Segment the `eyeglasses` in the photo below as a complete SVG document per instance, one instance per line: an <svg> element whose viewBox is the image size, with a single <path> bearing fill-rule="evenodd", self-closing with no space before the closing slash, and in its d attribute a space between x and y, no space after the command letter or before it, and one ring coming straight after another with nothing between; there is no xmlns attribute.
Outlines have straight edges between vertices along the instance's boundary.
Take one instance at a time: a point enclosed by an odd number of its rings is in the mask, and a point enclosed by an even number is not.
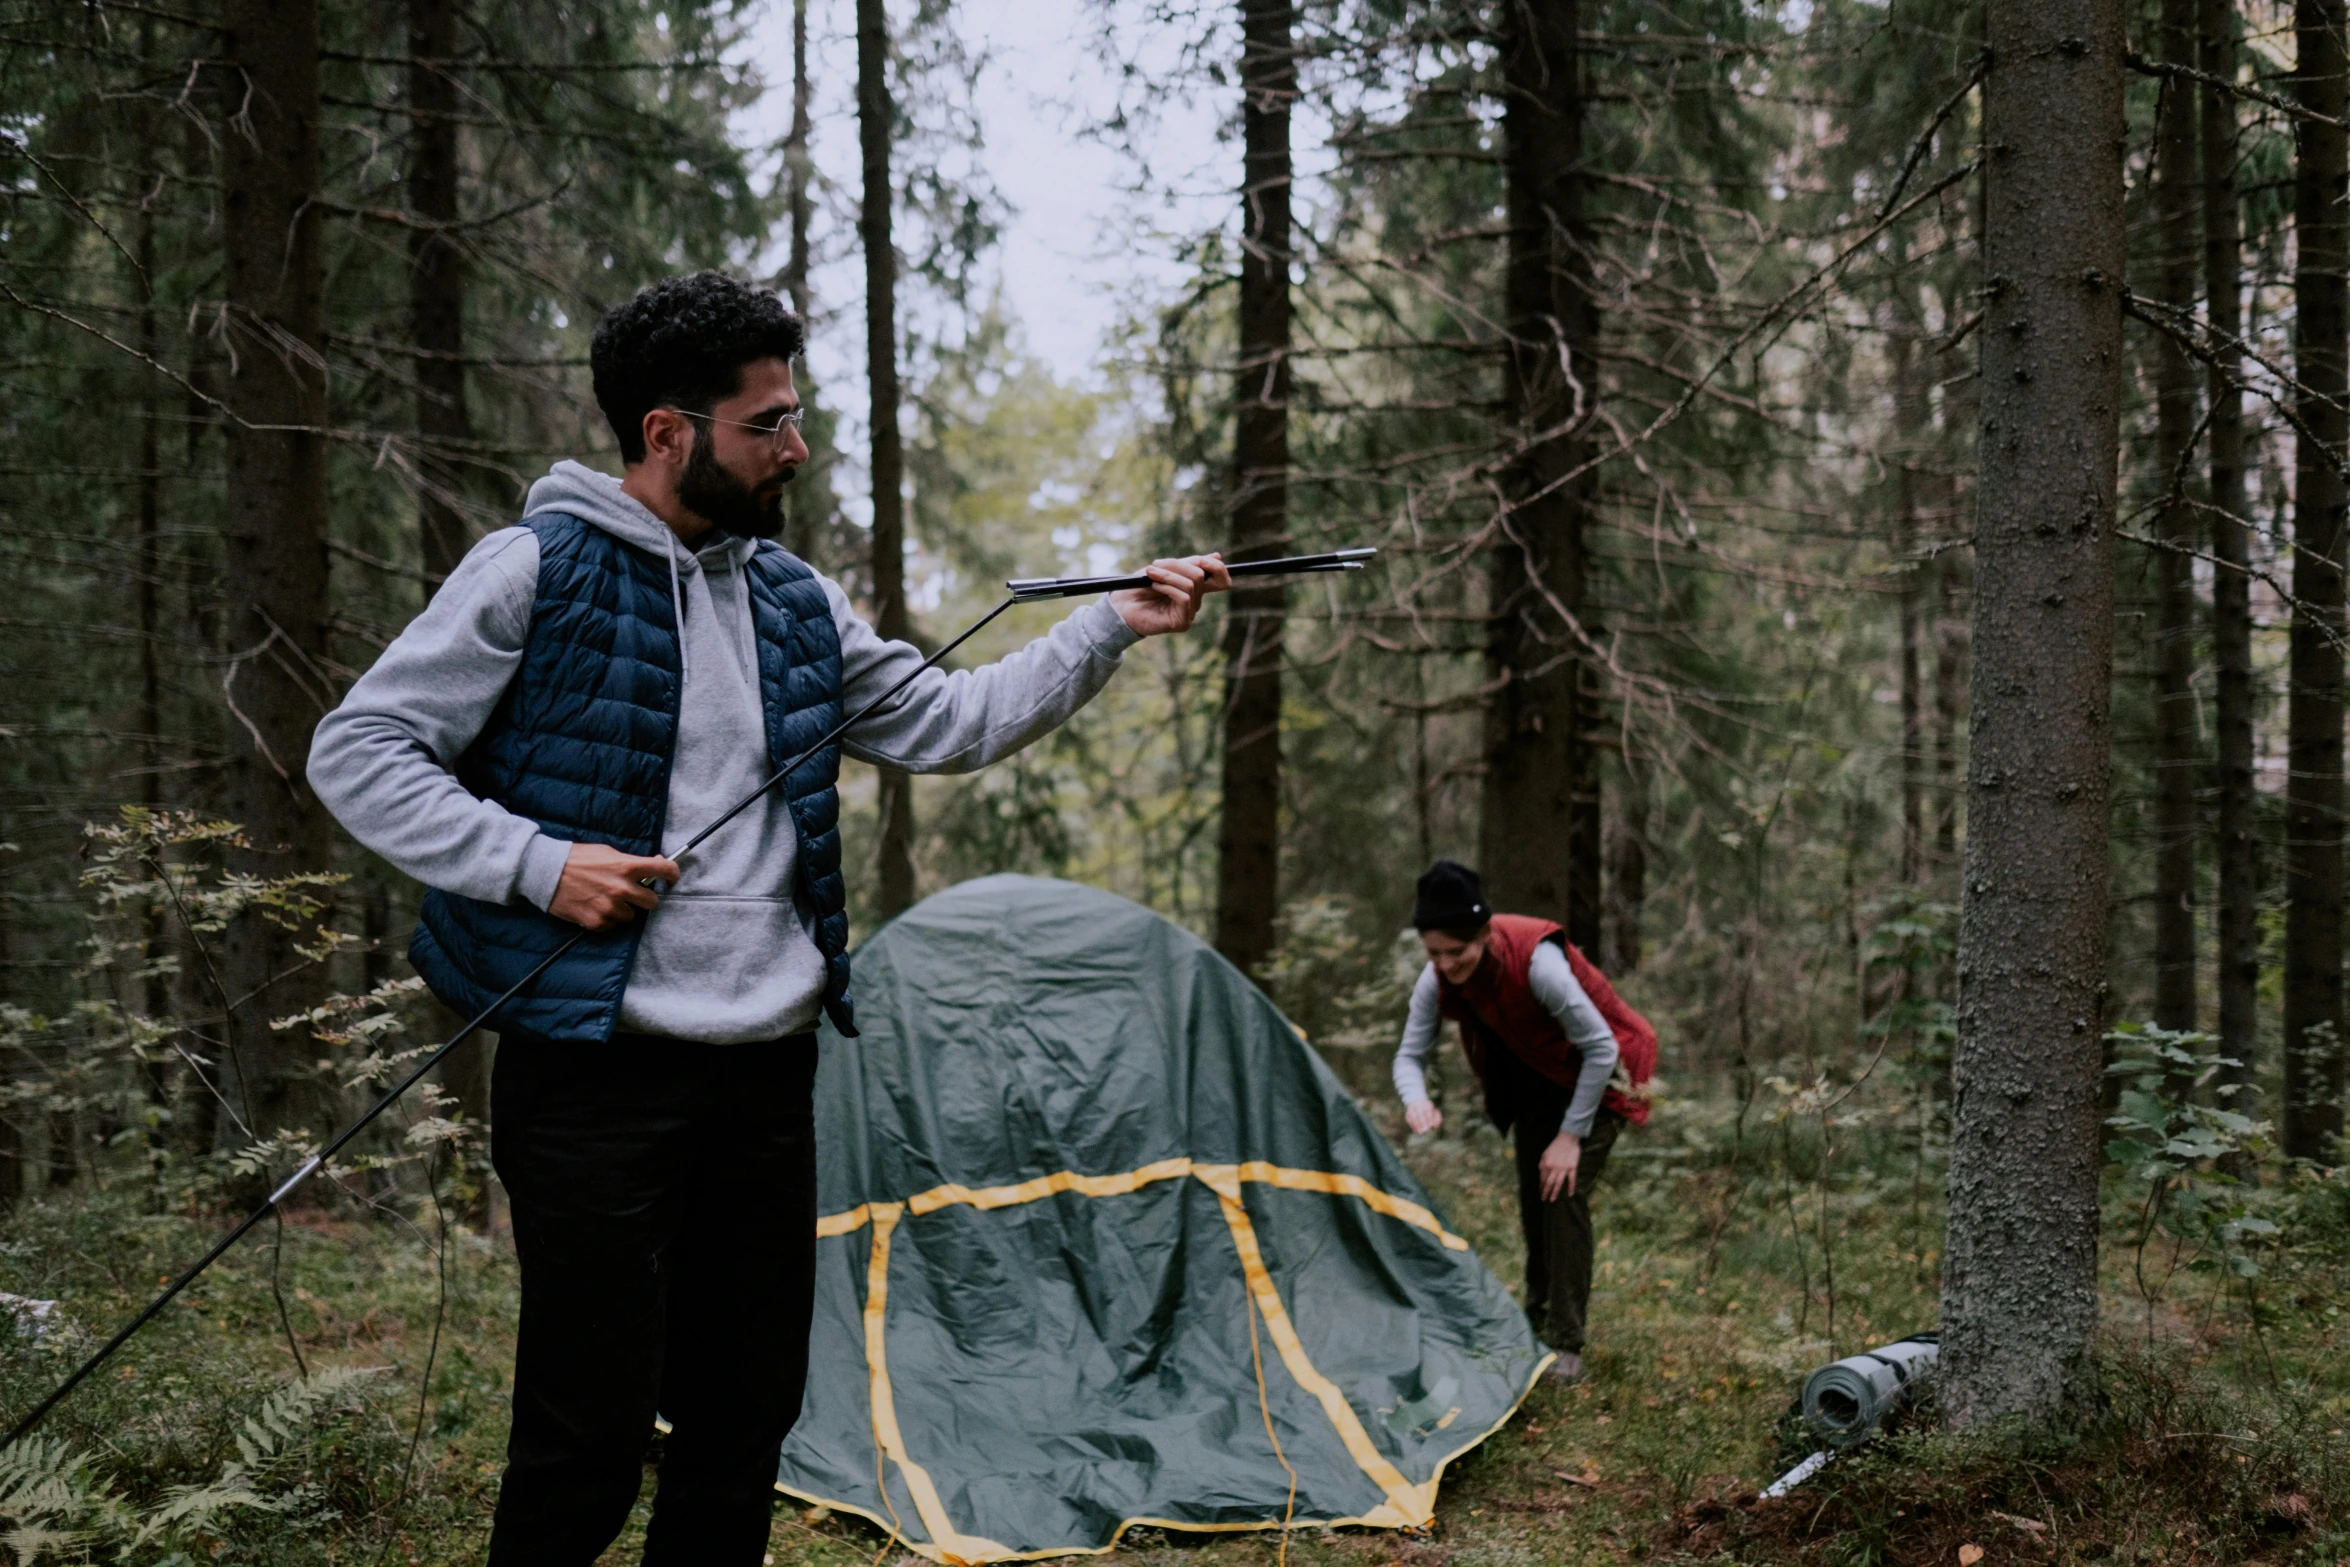
<svg viewBox="0 0 2350 1567"><path fill-rule="evenodd" d="M725 424L751 431L766 438L779 451L786 443L787 434L796 434L801 430L805 416L805 409L796 409L783 413L773 425L756 424L719 418L712 414L686 409L676 411L690 418L705 419L714 424Z"/></svg>

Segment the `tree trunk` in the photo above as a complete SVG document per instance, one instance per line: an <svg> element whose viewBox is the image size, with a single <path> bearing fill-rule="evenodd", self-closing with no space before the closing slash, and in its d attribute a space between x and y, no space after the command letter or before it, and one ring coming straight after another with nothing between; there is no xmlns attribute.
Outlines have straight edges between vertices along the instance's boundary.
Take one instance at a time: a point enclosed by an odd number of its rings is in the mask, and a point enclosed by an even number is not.
<svg viewBox="0 0 2350 1567"><path fill-rule="evenodd" d="M1954 550L1943 553L1936 573L1934 763L1936 798L1935 858L1938 866L1949 866L1957 860L1957 824L1961 795L1957 780L1957 736L1962 700L1968 676L1968 616L1961 613L1964 600L1961 556Z"/></svg>
<svg viewBox="0 0 2350 1567"><path fill-rule="evenodd" d="M1511 341L1504 391L1521 451L1510 467L1490 576L1489 677L1499 685L1488 710L1480 851L1490 896L1496 908L1559 919L1577 946L1598 951L1601 933L1596 834L1598 783L1591 745L1584 526L1594 488L1589 474L1565 479L1588 455L1580 431L1599 383L1591 348L1596 328L1582 215L1582 116L1577 0L1511 0L1503 48L1505 165L1509 224L1505 312Z"/></svg>
<svg viewBox="0 0 2350 1567"><path fill-rule="evenodd" d="M1890 338L1897 438L1892 550L1901 581L1898 603L1898 689L1901 730L1900 783L1901 835L1900 872L1903 882L1914 885L1923 879L1925 859L1924 770L1926 766L1921 649L1924 568L1916 561L1921 481L1919 470L1931 415L1926 386L1927 371L1917 363L1917 314L1913 300L1900 298Z"/></svg>
<svg viewBox="0 0 2350 1567"><path fill-rule="evenodd" d="M415 366L421 557L430 590L456 568L472 541L463 501L472 431L467 404L464 353L465 266L453 227L460 213L457 96L451 61L456 52L458 16L455 0L410 0L408 85L411 141L406 178L410 216L410 324ZM487 1125L489 1108L486 1037L477 1030L445 1056L438 1079L473 1125ZM463 1021L451 1013L444 1019L450 1028ZM473 1217L486 1219L486 1210L477 1204Z"/></svg>
<svg viewBox="0 0 2350 1567"><path fill-rule="evenodd" d="M900 390L895 355L895 259L893 247L891 162L893 113L887 78L889 50L884 0L857 0L858 102L862 164L860 231L865 255L872 497L871 560L876 629L883 638L906 640L911 630L904 593L904 464L899 418ZM915 900L911 779L899 769L880 767L879 911L885 919L905 910Z"/></svg>
<svg viewBox="0 0 2350 1567"><path fill-rule="evenodd" d="M157 372L140 370L136 559L140 673L138 707L140 803L152 813L163 807L162 586L163 566L160 542L161 486L161 413ZM160 184L151 184L139 204L136 233L139 348L151 366L162 364L161 328L154 288L158 262L156 203L161 197ZM171 932L163 909L151 906L143 921L145 974L141 984L141 1007L150 1020L162 1020L172 1013L170 978L160 967ZM141 1063L146 1096L159 1117L168 1115L172 1075L165 1056L158 1053ZM151 180L162 165L162 111L144 103L138 108L140 141ZM141 16L139 39L142 62L154 58L154 17ZM161 1130L149 1139L151 1150L160 1150Z"/></svg>
<svg viewBox="0 0 2350 1567"><path fill-rule="evenodd" d="M472 440L464 364L465 260L452 227L459 219L458 102L450 61L456 52L458 15L455 0L410 0L408 85L411 141L406 177L410 217L410 305L420 482L419 513L424 571L436 583L454 569L472 542L463 506L465 456Z"/></svg>
<svg viewBox="0 0 2350 1567"><path fill-rule="evenodd" d="M2291 625L2285 879L2288 898L2283 1006L2285 1063L2283 1147L2287 1157L2325 1159L2342 1126L2340 1048L2343 921L2343 566L2345 488L2338 469L2345 438L2345 265L2350 263L2350 232L2345 225L2345 64L2342 0L2295 0L2296 100L2329 124L2296 118L2296 340L2297 412L2306 433L2296 440L2293 594L2298 602Z"/></svg>
<svg viewBox="0 0 2350 1567"><path fill-rule="evenodd" d="M1236 425L1228 558L1236 561L1280 555L1287 544L1288 407L1291 387L1291 190L1290 111L1297 92L1293 0L1241 0L1244 163ZM1272 954L1279 901L1280 736L1286 593L1278 584L1243 587L1230 596L1224 642L1227 669L1224 701L1216 946L1225 957L1246 972L1256 972Z"/></svg>
<svg viewBox="0 0 2350 1567"><path fill-rule="evenodd" d="M2198 1022L2195 879L2198 826L2195 788L2201 767L2193 678L2197 611L2191 553L2199 542L2196 511L2185 490L2196 422L2193 366L2180 343L2167 332L2156 334L2157 453L2165 498L2154 522L2162 543L2152 562L2157 605L2153 664L2155 729L2154 872L2154 1021L2164 1029L2192 1030ZM2194 89L2184 78L2169 78L2161 86L2156 154L2157 259L2154 282L2163 302L2182 314L2192 311L2197 290L2198 191ZM2197 0L2163 0L2157 36L2163 60L2194 67Z"/></svg>
<svg viewBox="0 0 2350 1567"><path fill-rule="evenodd" d="M791 232L786 267L786 289L794 310L805 322L810 316L810 232L813 220L809 145L812 131L812 99L808 60L808 0L793 0L793 90L791 127L786 142L785 164Z"/></svg>
<svg viewBox="0 0 2350 1567"><path fill-rule="evenodd" d="M812 131L812 92L808 62L808 0L793 0L792 121L785 148L786 207L790 222L790 239L784 275L785 290L795 311L805 324L811 317L810 252L813 212L809 145ZM802 478L800 491L788 503L787 549L818 570L825 510L810 492L817 470L813 468ZM799 387L803 408L809 407L815 394L803 355ZM831 494L828 481L822 493Z"/></svg>
<svg viewBox="0 0 2350 1567"><path fill-rule="evenodd" d="M2097 1283L2101 1007L2105 976L2115 509L2124 242L2122 155L2125 39L2120 0L1990 0L1983 136L1986 148L1980 491L1975 535L1974 654L1940 1384L1944 1415L1957 1426L2055 1422L2091 1387Z"/></svg>
<svg viewBox="0 0 2350 1567"><path fill-rule="evenodd" d="M2223 1083L2248 1084L2256 1041L2259 946L2254 848L2255 766L2250 590L2250 534L2245 520L2243 400L2235 385L2241 358L2228 344L2241 336L2240 224L2236 184L2237 108L2232 93L2208 87L2201 95L2204 272L2215 360L2208 374L2212 554L2215 560L2212 612L2218 769L2216 841L2218 1035L2222 1054L2239 1065L2222 1068ZM2200 68L2208 75L2233 83L2238 67L2233 0L2200 0Z"/></svg>
<svg viewBox="0 0 2350 1567"><path fill-rule="evenodd" d="M1609 871L1608 904L1609 917L1604 965L1610 976L1619 978L1637 971L1642 957L1642 923L1648 855L1649 783L1645 768L1627 747L1622 757L1622 782L1619 790L1620 820Z"/></svg>
<svg viewBox="0 0 2350 1567"><path fill-rule="evenodd" d="M26 1129L35 1119L34 1101L0 1099L0 1213L12 1207L24 1195L29 1169ZM0 981L11 995L25 993L15 965L13 877L0 877ZM29 1051L20 1046L0 1046L0 1086L12 1087L41 1076ZM4 800L0 799L0 843L8 842Z"/></svg>
<svg viewBox="0 0 2350 1567"><path fill-rule="evenodd" d="M221 680L238 748L227 777L228 804L259 854L247 867L266 877L326 869L331 845L329 820L302 778L311 731L337 694L324 671L328 611L326 381L320 208L314 203L320 151L319 16L315 0L226 0L224 89L240 118L221 138L227 327L232 358L222 382L228 403L225 547L229 657ZM236 922L224 940L223 979L234 1006L227 1066L256 1134L304 1125L321 1134L326 1101L301 1068L311 1049L296 1033L272 1033L267 1018L299 1009L320 992L324 972L295 952L295 934L250 915Z"/></svg>
<svg viewBox="0 0 2350 1567"><path fill-rule="evenodd" d="M23 1139L17 1122L11 1114L0 1111L0 1213L5 1213L15 1205L23 1193L24 1175ZM0 1082L12 1082L16 1074L15 1062L0 1060Z"/></svg>

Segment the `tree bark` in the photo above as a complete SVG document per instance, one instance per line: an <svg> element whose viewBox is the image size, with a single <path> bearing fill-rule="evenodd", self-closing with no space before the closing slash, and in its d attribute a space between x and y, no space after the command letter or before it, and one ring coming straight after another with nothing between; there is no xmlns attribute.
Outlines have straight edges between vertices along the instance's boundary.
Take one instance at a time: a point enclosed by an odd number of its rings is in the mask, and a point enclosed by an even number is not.
<svg viewBox="0 0 2350 1567"><path fill-rule="evenodd" d="M2235 169L2238 130L2235 97L2224 89L2206 88L2201 97L2204 271L2214 357L2208 376L2212 553L2215 561L2212 612L2218 771L2216 832L2218 1036L2222 1055L2239 1064L2221 1069L2223 1083L2248 1084L2256 1040L2259 951L2254 829L2255 762L2249 529L2244 521L2244 420L2241 394L2235 386L2241 358L2229 345L2241 336L2241 240ZM2200 70L2233 83L2239 70L2233 0L2200 0Z"/></svg>
<svg viewBox="0 0 2350 1567"><path fill-rule="evenodd" d="M36 1115L32 1101L0 1102L0 1213L10 1209L24 1194L29 1171L26 1131ZM0 877L0 981L6 982L11 993L18 993L22 986L15 966L13 877ZM30 1052L20 1046L0 1046L0 1085L12 1086L39 1076ZM8 842L5 800L0 798L0 842Z"/></svg>
<svg viewBox="0 0 2350 1567"><path fill-rule="evenodd" d="M138 707L140 802L150 813L162 810L164 757L162 580L164 571L160 541L162 499L160 389L155 371L140 371L136 556L140 673ZM162 193L159 181L150 184L139 203L136 232L139 349L151 366L162 364L161 327L154 285L158 264L156 205ZM145 963L149 970L141 985L141 1007L151 1021L171 1015L171 984L161 965L171 932L162 908L150 907L143 921ZM137 111L140 143L152 181L162 165L162 110L144 102ZM159 1117L168 1116L173 1072L160 1054L141 1063L146 1095ZM154 17L140 17L139 54L143 63L154 60ZM149 1139L152 1149L161 1147L161 1130Z"/></svg>
<svg viewBox="0 0 2350 1567"><path fill-rule="evenodd" d="M2196 510L2187 493L2188 464L2195 435L2194 368L2181 344L2167 332L2156 334L2157 454L2165 497L2154 524L2162 544L2152 562L2157 606L2153 666L2155 728L2154 869L2154 1021L2164 1029L2192 1030L2198 1022L2195 879L2198 826L2195 786L2202 767L2193 681L2197 615L2191 553L2200 542ZM2163 302L2182 314L2192 311L2197 290L2199 205L2194 90L2185 78L2169 78L2160 89L2156 157L2157 258L2154 281ZM2196 56L2196 0L2162 0L2157 36L2163 60L2193 69Z"/></svg>
<svg viewBox="0 0 2350 1567"><path fill-rule="evenodd" d="M2343 566L2345 488L2338 469L2345 439L2345 265L2350 263L2350 231L2344 213L2346 140L2339 124L2346 107L2342 0L2295 0L2296 101L2331 124L2296 119L2296 406L2304 431L2296 440L2293 592L2297 602L2291 628L2285 877L2288 899L2283 1007L2285 1062L2283 1148L2288 1157L2325 1159L2340 1128L2343 910Z"/></svg>
<svg viewBox="0 0 2350 1567"><path fill-rule="evenodd" d="M1924 773L1926 765L1921 647L1923 612L1923 567L1916 561L1921 487L1920 471L1931 414L1923 370L1917 362L1917 313L1913 300L1901 297L1890 339L1897 439L1892 550L1901 581L1898 605L1898 690L1901 731L1900 782L1901 839L1900 872L1903 883L1914 885L1923 880L1925 861Z"/></svg>
<svg viewBox="0 0 2350 1567"><path fill-rule="evenodd" d="M895 359L895 258L893 246L891 157L894 115L887 78L889 49L884 0L857 0L858 106L862 160L861 236L865 255L872 500L871 559L876 630L885 638L907 640L911 629L904 593L904 459L899 421L900 387ZM879 910L884 919L901 912L915 901L911 778L897 768L881 767L879 771Z"/></svg>
<svg viewBox="0 0 2350 1567"><path fill-rule="evenodd" d="M329 603L326 541L328 388L324 356L324 284L317 186L320 129L318 12L315 0L226 0L223 89L237 118L221 138L227 331L232 357L222 381L227 403L227 507L223 533L229 655L221 681L238 750L227 773L227 802L258 852L248 868L268 877L327 868L331 823L302 778L310 733L337 693L324 671ZM295 934L250 915L237 921L224 940L223 978L232 1001L229 1071L256 1134L305 1125L318 1132L326 1100L301 1067L309 1051L294 1033L273 1034L266 1019L301 1007L320 990L324 973L294 951Z"/></svg>
<svg viewBox="0 0 2350 1567"><path fill-rule="evenodd" d="M458 10L455 0L408 0L410 145L406 179L410 217L410 329L414 360L420 552L430 591L458 565L472 542L463 502L466 458L472 439L464 361L464 312L467 283L463 252L453 230L461 209L456 85L448 63L457 51ZM488 1044L478 1030L457 1045L439 1068L439 1080L472 1124L486 1125L489 1113ZM477 1204L472 1217L486 1219L486 1205ZM452 1028L461 1020L451 1013L445 1020Z"/></svg>
<svg viewBox="0 0 2350 1567"><path fill-rule="evenodd" d="M1622 756L1622 779L1619 791L1620 820L1609 868L1607 938L1604 944L1606 972L1617 978L1636 972L1642 959L1642 925L1648 857L1649 781L1646 768L1627 747Z"/></svg>
<svg viewBox="0 0 2350 1567"><path fill-rule="evenodd" d="M1228 558L1235 561L1278 556L1287 545L1288 407L1290 401L1292 192L1290 113L1297 92L1293 0L1242 0L1243 175L1236 422ZM1279 838L1282 768L1280 733L1286 590L1273 584L1240 588L1230 596L1224 634L1226 669L1218 859L1217 949L1240 969L1255 973L1273 953L1279 898Z"/></svg>
<svg viewBox="0 0 2350 1567"><path fill-rule="evenodd" d="M1964 603L1961 558L1956 550L1943 553L1936 573L1934 763L1936 799L1935 860L1938 866L1951 866L1957 859L1957 825L1961 795L1957 779L1957 737L1962 701L1968 678L1968 616L1961 613Z"/></svg>
<svg viewBox="0 0 2350 1567"><path fill-rule="evenodd" d="M462 502L465 485L464 458L472 440L464 362L465 265L453 225L458 221L460 186L456 84L447 63L456 53L458 12L455 0L410 0L408 85L411 142L406 177L410 215L410 306L420 484L418 499L423 568L435 583L454 569L472 542Z"/></svg>
<svg viewBox="0 0 2350 1567"><path fill-rule="evenodd" d="M1986 151L1979 507L1975 529L1974 651L1940 1384L1944 1416L1959 1426L2058 1421L2092 1385L2091 1342L2096 1327L2101 1013L2105 974L2114 546L2124 240L2122 156L2125 39L2120 0L1990 0L1983 119Z"/></svg>
<svg viewBox="0 0 2350 1567"><path fill-rule="evenodd" d="M808 0L793 0L792 120L785 146L786 207L790 222L790 239L784 274L785 291L804 324L811 319L812 166L809 149L812 130L812 93L808 61ZM817 494L832 495L828 479L819 493L811 491L820 470L812 465L788 504L787 547L794 555L818 569L827 508L818 501ZM799 387L803 408L812 408L815 391L803 354Z"/></svg>
<svg viewBox="0 0 2350 1567"><path fill-rule="evenodd" d="M812 98L808 59L808 0L793 0L793 77L792 120L786 143L787 205L791 229L785 281L793 309L805 322L810 316L810 233L813 219L811 183L810 141L812 130Z"/></svg>
<svg viewBox="0 0 2350 1567"><path fill-rule="evenodd" d="M1521 451L1511 465L1490 578L1489 678L1499 686L1488 709L1479 853L1494 907L1561 920L1578 947L1598 951L1601 935L1596 821L1599 806L1585 637L1589 634L1584 529L1594 487L1590 475L1566 478L1589 454L1581 432L1599 383L1592 348L1596 327L1582 214L1582 96L1577 0L1509 0L1503 45L1505 170L1509 226L1505 293L1509 336L1505 396Z"/></svg>

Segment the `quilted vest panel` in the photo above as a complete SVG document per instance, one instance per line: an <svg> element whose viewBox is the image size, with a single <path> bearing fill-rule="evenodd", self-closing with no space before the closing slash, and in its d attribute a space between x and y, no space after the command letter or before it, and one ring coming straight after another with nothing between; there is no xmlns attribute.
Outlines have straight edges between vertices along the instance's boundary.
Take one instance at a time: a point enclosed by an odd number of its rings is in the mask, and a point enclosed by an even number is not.
<svg viewBox="0 0 2350 1567"><path fill-rule="evenodd" d="M547 513L525 518L541 547L536 594L522 665L456 772L469 789L567 841L596 842L636 854L656 853L666 809L682 684L679 638L666 564L575 517ZM810 569L777 546L762 541L748 567L772 767L838 723L842 669L837 633L822 586ZM409 957L435 994L460 1013L475 1014L578 930L526 904L493 904L434 890L427 893ZM799 835L797 899L827 966L826 1012L843 1034L853 1035L837 798L838 746L807 760L781 786ZM604 1040L613 1033L644 921L587 936L525 991L496 1010L486 1026L560 1040Z"/></svg>
<svg viewBox="0 0 2350 1567"><path fill-rule="evenodd" d="M1484 1060L1495 1041L1549 1081L1572 1090L1581 1069L1581 1053L1534 995L1528 978L1535 949L1546 941L1558 945L1569 959L1573 974L1618 1042L1617 1078L1603 1095L1603 1105L1642 1125L1649 1119L1647 1085L1653 1074L1658 1042L1652 1025L1619 997L1603 974L1570 942L1556 922L1500 913L1491 920L1486 958L1463 987L1439 979L1439 1014L1461 1023L1464 1052L1482 1080L1492 1081Z"/></svg>

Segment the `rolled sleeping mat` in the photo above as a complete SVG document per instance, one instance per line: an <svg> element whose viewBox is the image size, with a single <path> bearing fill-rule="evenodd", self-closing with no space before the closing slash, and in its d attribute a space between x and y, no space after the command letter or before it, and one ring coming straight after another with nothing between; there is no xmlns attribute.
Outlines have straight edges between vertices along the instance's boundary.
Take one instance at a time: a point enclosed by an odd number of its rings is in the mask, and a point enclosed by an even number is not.
<svg viewBox="0 0 2350 1567"><path fill-rule="evenodd" d="M1830 1447L1847 1447L1866 1439L1898 1405L1934 1374L1938 1353L1936 1333L1923 1333L1882 1347L1850 1356L1814 1371L1802 1390L1802 1414L1817 1436Z"/></svg>

